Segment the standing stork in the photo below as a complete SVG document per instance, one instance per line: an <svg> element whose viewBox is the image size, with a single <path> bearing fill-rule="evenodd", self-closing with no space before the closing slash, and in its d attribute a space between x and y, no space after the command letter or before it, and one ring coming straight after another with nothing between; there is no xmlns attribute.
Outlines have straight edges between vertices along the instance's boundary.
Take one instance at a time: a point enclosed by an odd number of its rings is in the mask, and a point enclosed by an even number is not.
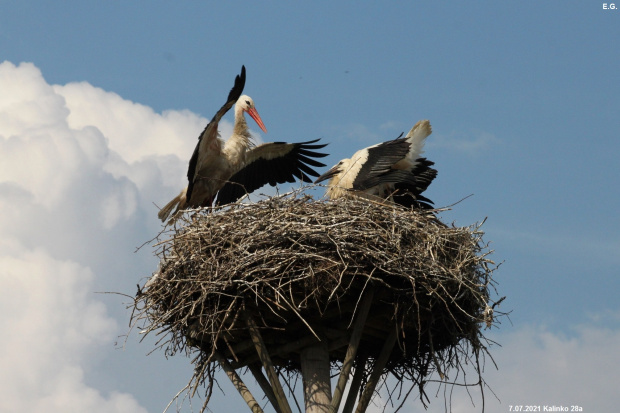
<svg viewBox="0 0 620 413"><path fill-rule="evenodd" d="M420 194L426 190L437 174L437 170L430 167L435 163L419 156L423 153L424 140L433 132L429 120L423 120L416 123L406 136L395 139L362 149L354 153L350 159L344 159L318 178L315 183L329 179L327 195L332 199L353 195L376 200L388 199L398 204L408 207L417 207L425 209L432 209L432 201Z"/></svg>
<svg viewBox="0 0 620 413"><path fill-rule="evenodd" d="M275 142L254 146L244 113L248 113L263 131L268 132L256 109L252 98L246 95L241 96L245 82L245 67L242 67L241 75L237 76L226 103L217 113L202 133L190 160L188 170L188 186L176 197L160 210L158 216L163 222L174 212L189 208L212 206L217 195L217 205L231 203L266 184L274 186L279 183L294 182L296 177L304 182L312 182L311 178L320 175L309 166L320 167L326 166L313 159L328 156L314 151L327 145L314 145L318 140L296 143ZM221 140L217 131L219 120L235 104L235 121L232 136L225 142Z"/></svg>

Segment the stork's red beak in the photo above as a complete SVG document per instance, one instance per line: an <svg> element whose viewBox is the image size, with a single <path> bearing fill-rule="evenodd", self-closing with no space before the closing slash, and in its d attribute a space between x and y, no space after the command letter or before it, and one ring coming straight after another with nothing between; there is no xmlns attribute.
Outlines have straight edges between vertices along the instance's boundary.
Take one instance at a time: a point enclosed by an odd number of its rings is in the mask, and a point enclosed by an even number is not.
<svg viewBox="0 0 620 413"><path fill-rule="evenodd" d="M263 131L263 132L267 133L266 127L265 127L263 122L260 116L255 108L251 108L247 110L247 112L254 120Z"/></svg>

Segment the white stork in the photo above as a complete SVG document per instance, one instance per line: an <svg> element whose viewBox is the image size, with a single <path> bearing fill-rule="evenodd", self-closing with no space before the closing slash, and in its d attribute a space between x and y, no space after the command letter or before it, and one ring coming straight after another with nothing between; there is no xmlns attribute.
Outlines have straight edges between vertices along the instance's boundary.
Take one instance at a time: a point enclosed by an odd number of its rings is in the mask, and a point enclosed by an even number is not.
<svg viewBox="0 0 620 413"><path fill-rule="evenodd" d="M381 200L388 199L398 204L408 207L414 206L426 209L432 209L432 201L421 195L437 175L437 171L431 167L435 163L419 156L423 153L424 140L433 132L429 120L422 120L415 124L406 136L402 137L359 150L349 159L344 159L318 178L315 183L329 179L327 194L331 199L352 195L360 196L368 199Z"/></svg>
<svg viewBox="0 0 620 413"><path fill-rule="evenodd" d="M217 204L222 205L232 202L268 183L273 186L279 183L294 182L296 177L305 182L312 182L310 178L320 175L309 166L321 167L326 165L312 159L327 156L312 150L322 148L327 145L313 145L317 140L298 143L277 142L264 144L254 147L244 113L248 113L265 133L266 129L255 107L253 100L247 95L241 96L245 81L245 68L242 67L241 75L236 77L234 86L229 94L227 102L216 114L201 135L189 163L188 172L188 186L176 197L160 210L158 217L164 222L174 209L175 213L180 210L212 205L217 194ZM217 130L219 120L230 108L235 103L235 122L232 136L225 142L220 139Z"/></svg>

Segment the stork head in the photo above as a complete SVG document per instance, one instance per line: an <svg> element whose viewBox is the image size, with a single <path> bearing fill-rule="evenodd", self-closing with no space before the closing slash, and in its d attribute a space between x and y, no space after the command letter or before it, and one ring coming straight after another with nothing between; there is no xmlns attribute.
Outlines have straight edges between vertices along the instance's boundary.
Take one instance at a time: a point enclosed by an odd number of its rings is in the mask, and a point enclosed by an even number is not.
<svg viewBox="0 0 620 413"><path fill-rule="evenodd" d="M263 132L267 133L266 128L255 107L254 102L252 98L246 95L242 95L236 102L236 112L241 112L241 113L245 112L249 114L254 120Z"/></svg>

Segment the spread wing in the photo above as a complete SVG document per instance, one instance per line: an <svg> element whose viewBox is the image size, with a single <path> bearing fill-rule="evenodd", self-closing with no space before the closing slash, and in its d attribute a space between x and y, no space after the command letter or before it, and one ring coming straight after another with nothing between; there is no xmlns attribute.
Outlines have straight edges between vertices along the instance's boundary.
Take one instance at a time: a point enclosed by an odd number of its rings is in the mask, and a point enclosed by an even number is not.
<svg viewBox="0 0 620 413"><path fill-rule="evenodd" d="M294 183L296 178L304 182L312 182L311 178L320 175L311 167L324 167L324 164L313 159L327 156L327 154L316 152L316 150L324 148L327 144L315 144L319 139L298 143L273 142L260 145L248 152L245 164L238 172L231 177L229 181L218 193L217 204L222 205L234 202L246 194L250 193L266 184L273 186L287 182Z"/></svg>
<svg viewBox="0 0 620 413"><path fill-rule="evenodd" d="M192 155L189 162L187 177L189 182L186 194L186 199L190 202L193 189L196 170L200 170L201 157L205 157L209 150L209 146L218 138L218 126L221 119L233 106L242 94L246 79L245 68L243 65L240 74L236 76L233 88L230 91L226 102L216 113L199 137L198 142Z"/></svg>

